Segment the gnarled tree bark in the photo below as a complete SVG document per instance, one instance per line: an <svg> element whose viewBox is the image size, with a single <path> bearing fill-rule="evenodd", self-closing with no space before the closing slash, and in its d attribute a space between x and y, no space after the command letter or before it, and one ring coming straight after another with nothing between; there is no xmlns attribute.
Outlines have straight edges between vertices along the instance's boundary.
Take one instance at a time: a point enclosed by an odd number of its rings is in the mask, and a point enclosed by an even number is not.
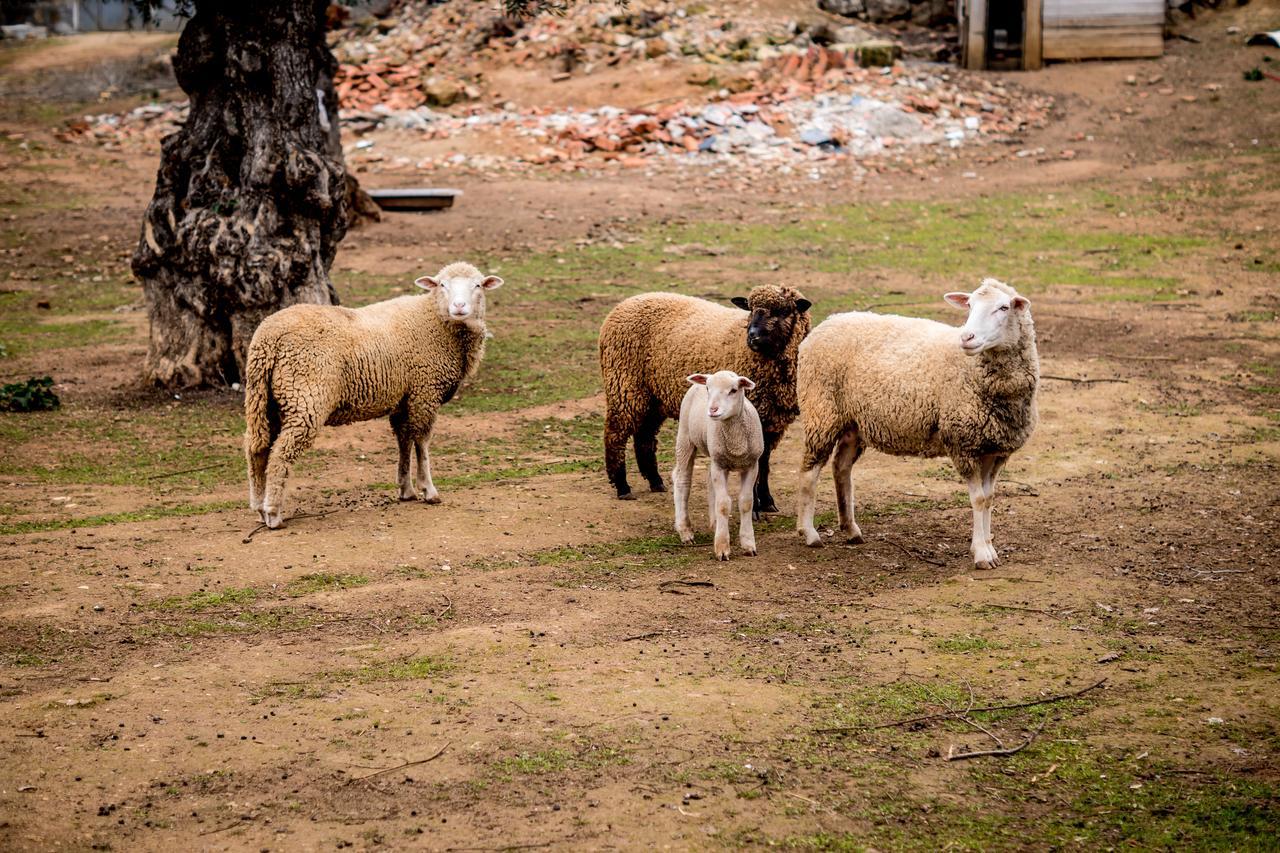
<svg viewBox="0 0 1280 853"><path fill-rule="evenodd" d="M348 199L360 191L346 171L340 146L336 95L331 81L337 65L325 41L325 0L195 0L195 13L182 32L173 65L178 83L191 99L186 126L164 140L154 196L147 209L132 268L143 284L151 327L145 373L149 380L170 388L225 384L239 380L251 334L264 316L293 303L337 304L338 298L328 274L339 242L347 230Z"/></svg>

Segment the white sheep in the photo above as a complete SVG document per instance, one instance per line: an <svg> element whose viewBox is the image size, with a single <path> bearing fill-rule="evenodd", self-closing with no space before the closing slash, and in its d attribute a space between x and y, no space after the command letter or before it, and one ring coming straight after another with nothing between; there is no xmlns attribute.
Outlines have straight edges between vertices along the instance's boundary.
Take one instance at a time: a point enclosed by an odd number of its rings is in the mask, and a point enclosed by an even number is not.
<svg viewBox="0 0 1280 853"><path fill-rule="evenodd" d="M339 425L388 416L399 445L398 479L400 500L412 500L419 495L428 503L440 502L431 476L428 446L437 413L479 366L485 347L485 292L501 286L502 278L483 275L468 263L453 263L435 275L418 278L414 283L430 295L403 296L356 309L305 304L291 306L267 317L256 330L249 347L245 370L246 454L249 469L250 505L270 528L280 527L283 519L284 484L291 464L313 443L321 425ZM416 489L410 474L412 454L417 451Z"/></svg>
<svg viewBox="0 0 1280 853"><path fill-rule="evenodd" d="M694 374L687 377L690 387L682 398L676 442L676 462L673 474L676 529L685 545L694 541L688 510L688 499L694 461L699 452L708 457L708 502L711 525L714 529L714 554L720 560L728 560L730 548L729 520L730 502L728 476L731 471L741 474L738 501L740 520L739 543L745 557L757 554L752 520L754 487L765 445L761 421L756 409L746 396L757 385L750 379L726 370L711 374Z"/></svg>
<svg viewBox="0 0 1280 853"><path fill-rule="evenodd" d="M960 329L929 320L855 312L833 315L814 329L799 350L798 393L806 438L798 498L797 529L811 547L822 544L813 524L817 481L822 468L835 449L833 465L840 530L855 544L864 540L854 517L853 465L867 445L889 454L930 457L947 455L967 483L974 516L971 550L977 569L991 568L999 563L991 532L991 511L997 474L1013 452L1025 445L1037 422L1036 394L1039 376L1039 363L1029 301L1003 282L988 278L972 293L946 293L946 302L969 310L968 322Z"/></svg>

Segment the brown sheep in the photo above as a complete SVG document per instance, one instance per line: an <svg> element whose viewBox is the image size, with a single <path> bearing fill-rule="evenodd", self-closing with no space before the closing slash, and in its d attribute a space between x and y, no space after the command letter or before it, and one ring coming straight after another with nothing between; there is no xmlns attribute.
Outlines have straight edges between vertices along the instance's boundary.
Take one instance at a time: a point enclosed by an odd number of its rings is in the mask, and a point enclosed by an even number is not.
<svg viewBox="0 0 1280 853"><path fill-rule="evenodd" d="M755 487L754 506L755 512L778 512L768 481L770 455L799 413L796 395L797 349L810 328L810 302L791 286L760 285L746 297L734 297L732 309L698 298L670 293L646 293L628 298L615 307L604 320L599 339L599 355L606 400L604 440L606 472L620 499L632 499L625 468L625 449L628 438L634 437L636 464L654 492L666 491L656 460L657 435L665 419L679 419L681 402L688 387L686 375L727 369L753 378L758 386L749 396L758 411L764 431L765 446Z"/></svg>

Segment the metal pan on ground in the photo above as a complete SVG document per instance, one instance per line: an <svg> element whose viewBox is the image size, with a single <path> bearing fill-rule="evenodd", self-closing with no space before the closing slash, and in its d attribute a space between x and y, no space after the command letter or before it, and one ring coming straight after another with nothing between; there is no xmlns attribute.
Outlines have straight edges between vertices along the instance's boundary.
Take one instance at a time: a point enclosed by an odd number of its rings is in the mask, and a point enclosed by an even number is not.
<svg viewBox="0 0 1280 853"><path fill-rule="evenodd" d="M407 211L428 211L446 209L452 206L456 197L462 194L462 190L450 189L405 188L401 189L367 189L368 194L383 210L396 212Z"/></svg>

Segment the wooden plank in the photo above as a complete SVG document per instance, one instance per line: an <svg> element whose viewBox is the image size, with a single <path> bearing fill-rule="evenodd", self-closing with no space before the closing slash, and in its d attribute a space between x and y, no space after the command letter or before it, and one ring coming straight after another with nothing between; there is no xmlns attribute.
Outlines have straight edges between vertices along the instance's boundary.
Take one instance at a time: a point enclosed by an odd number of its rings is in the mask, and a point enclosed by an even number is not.
<svg viewBox="0 0 1280 853"><path fill-rule="evenodd" d="M967 19L968 24L965 57L965 67L972 70L986 69L986 44L987 0L965 0L968 12Z"/></svg>
<svg viewBox="0 0 1280 853"><path fill-rule="evenodd" d="M1163 20L1165 0L1044 0L1044 18L1046 22L1068 18L1083 18L1087 19L1134 15L1158 16Z"/></svg>
<svg viewBox="0 0 1280 853"><path fill-rule="evenodd" d="M1066 29L1046 27L1043 34L1043 57L1047 60L1059 60L1157 57L1163 54L1163 36L1161 28L1082 28Z"/></svg>
<svg viewBox="0 0 1280 853"><path fill-rule="evenodd" d="M1042 42L1043 36L1042 10L1044 0L1025 0L1023 55L1023 70L1036 70L1042 68L1043 48Z"/></svg>
<svg viewBox="0 0 1280 853"><path fill-rule="evenodd" d="M1047 28L1090 28L1163 26L1164 20L1164 15L1137 14L1133 15L1079 16L1056 18L1046 18L1043 25Z"/></svg>

